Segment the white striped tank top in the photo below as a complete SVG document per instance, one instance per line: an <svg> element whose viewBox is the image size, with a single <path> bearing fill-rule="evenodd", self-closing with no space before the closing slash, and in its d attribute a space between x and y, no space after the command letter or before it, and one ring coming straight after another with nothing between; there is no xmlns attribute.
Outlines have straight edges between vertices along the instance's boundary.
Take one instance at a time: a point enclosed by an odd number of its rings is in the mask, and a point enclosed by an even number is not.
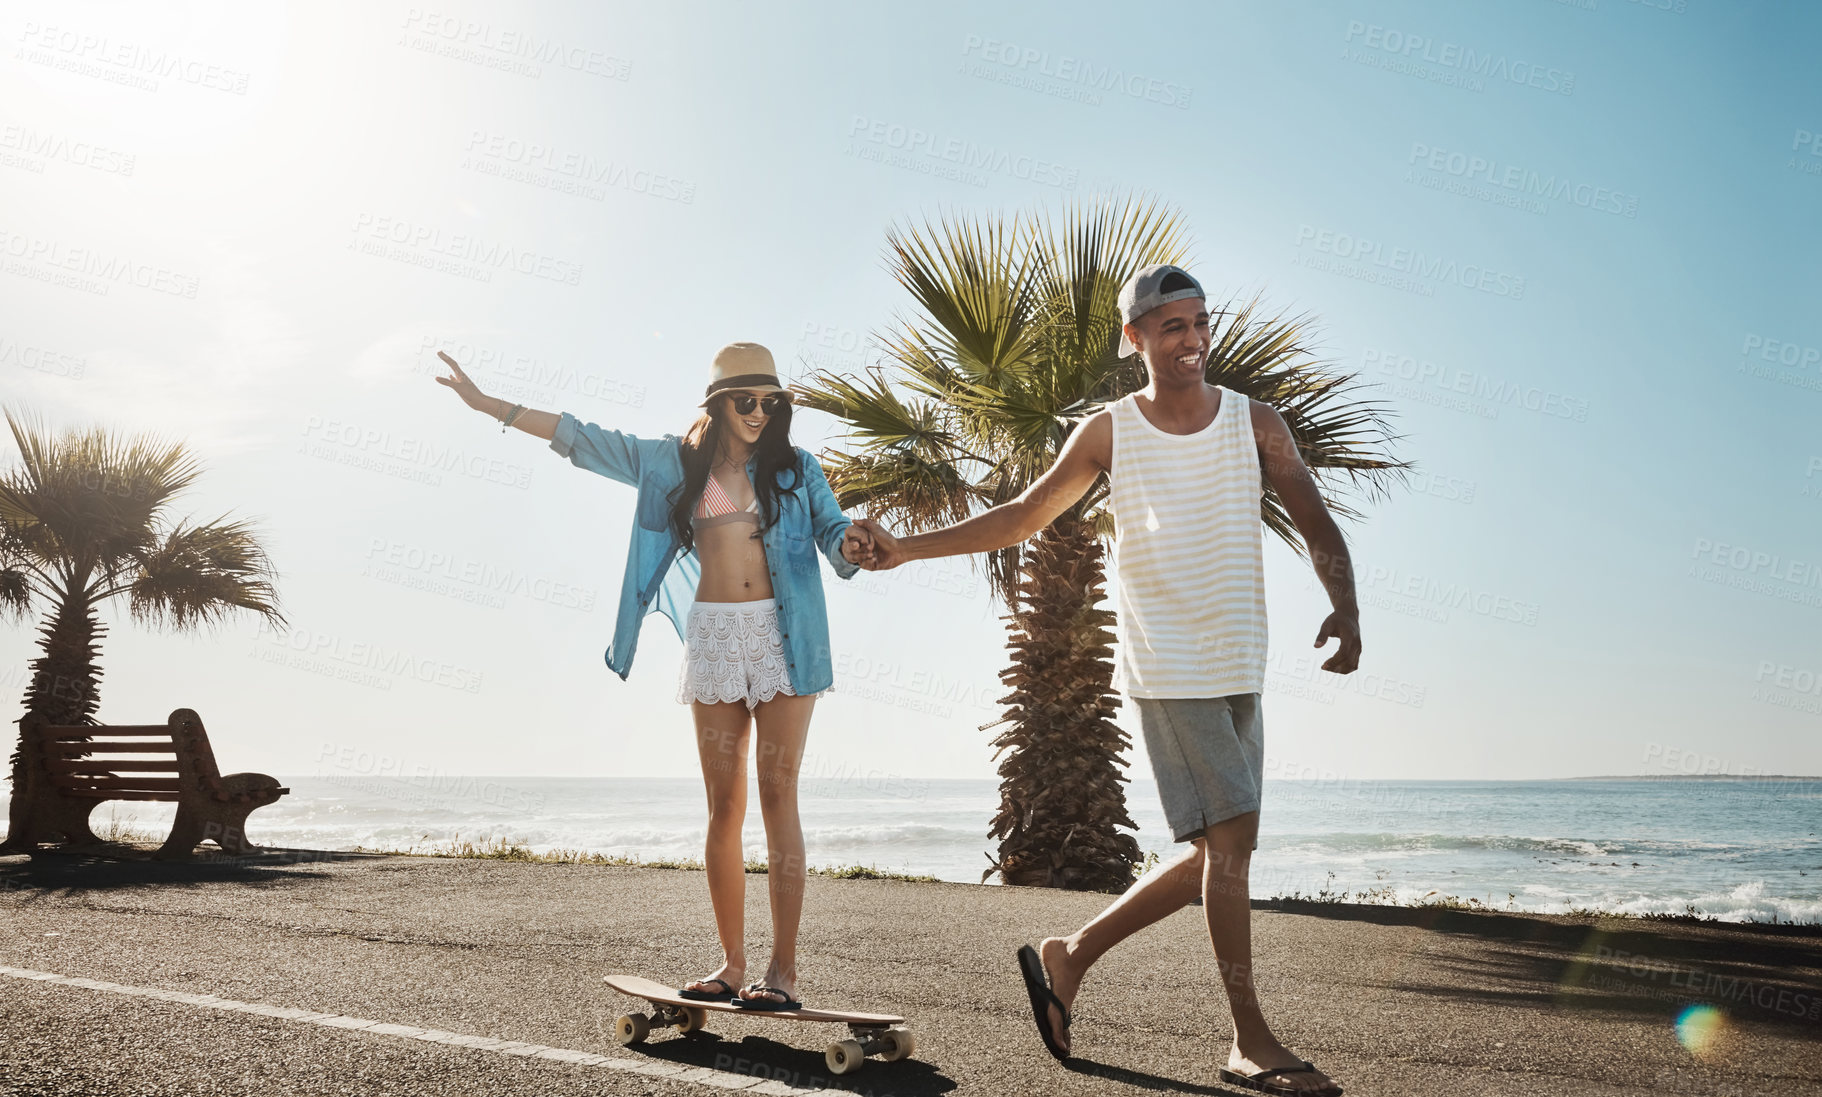
<svg viewBox="0 0 1822 1097"><path fill-rule="evenodd" d="M1263 691L1267 639L1262 552L1262 476L1247 397L1223 386L1217 415L1205 429L1189 435L1169 435L1147 420L1131 394L1111 405L1113 437L1109 503L1116 529L1112 556L1119 646L1115 683L1128 697L1201 698Z"/></svg>

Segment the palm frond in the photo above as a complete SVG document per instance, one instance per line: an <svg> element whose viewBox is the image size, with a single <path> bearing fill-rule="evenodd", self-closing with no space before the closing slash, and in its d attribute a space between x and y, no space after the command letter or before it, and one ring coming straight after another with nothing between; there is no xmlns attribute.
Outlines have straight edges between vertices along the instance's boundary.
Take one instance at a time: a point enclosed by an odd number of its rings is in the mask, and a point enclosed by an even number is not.
<svg viewBox="0 0 1822 1097"><path fill-rule="evenodd" d="M916 533L935 529L966 519L977 503L977 490L954 464L929 458L908 449L850 454L828 450L821 456L824 472L842 509L865 507L868 514L890 527Z"/></svg>
<svg viewBox="0 0 1822 1097"><path fill-rule="evenodd" d="M1387 482L1405 476L1411 464L1390 457L1389 444L1401 436L1390 430L1390 411L1373 401L1355 398L1356 379L1318 356L1311 341L1312 324L1308 316L1261 315L1260 298L1256 295L1211 323L1211 349L1205 372L1206 379L1272 406L1286 422L1303 461L1315 479L1331 514L1351 521L1363 516L1348 497L1380 498L1387 492ZM1269 531L1301 557L1307 552L1300 536L1269 480L1262 501L1262 521Z"/></svg>
<svg viewBox="0 0 1822 1097"><path fill-rule="evenodd" d="M274 569L247 522L224 520L214 522L200 525L178 524L139 560L139 570L127 587L132 618L141 623L184 630L201 625L218 625L235 609L251 609L278 625L285 621L277 606Z"/></svg>
<svg viewBox="0 0 1822 1097"><path fill-rule="evenodd" d="M182 443L162 441L147 435L122 436L102 428L64 431L56 436L35 417L8 409L5 416L21 455L21 467L0 480L0 517L18 529L22 551L42 565L56 566L81 582L93 573L103 573L149 545L150 532L170 500L189 487L200 471L199 463Z"/></svg>
<svg viewBox="0 0 1822 1097"><path fill-rule="evenodd" d="M1024 219L991 217L965 222L945 216L922 227L890 228L887 235L889 269L920 307L926 320L913 328L921 341L939 348L949 365L974 379L991 383L1007 371L1028 363L1037 272L1023 241Z"/></svg>

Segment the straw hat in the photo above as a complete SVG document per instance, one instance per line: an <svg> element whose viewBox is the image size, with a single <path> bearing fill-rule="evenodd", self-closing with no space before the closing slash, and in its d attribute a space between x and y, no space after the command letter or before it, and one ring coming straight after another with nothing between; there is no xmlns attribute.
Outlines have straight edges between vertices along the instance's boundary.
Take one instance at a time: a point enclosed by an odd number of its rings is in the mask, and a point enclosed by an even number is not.
<svg viewBox="0 0 1822 1097"><path fill-rule="evenodd" d="M711 368L711 380L705 392L705 399L700 406L706 407L710 399L721 390L735 389L762 392L783 392L787 390L780 384L772 354L765 346L751 342L735 342L722 347L715 355Z"/></svg>

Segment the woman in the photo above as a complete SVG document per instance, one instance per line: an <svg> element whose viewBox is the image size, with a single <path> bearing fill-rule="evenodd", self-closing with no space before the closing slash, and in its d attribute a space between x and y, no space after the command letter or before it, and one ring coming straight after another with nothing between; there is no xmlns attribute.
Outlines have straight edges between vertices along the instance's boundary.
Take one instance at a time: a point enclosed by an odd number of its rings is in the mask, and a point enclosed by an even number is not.
<svg viewBox="0 0 1822 1097"><path fill-rule="evenodd" d="M681 988L683 996L765 1010L798 1008L796 946L806 868L797 803L797 778L815 698L833 684L819 552L847 579L871 553L870 537L844 517L815 457L790 443L791 395L779 383L771 353L755 343L733 343L716 353L701 415L682 438L643 439L483 395L452 358L438 352L453 374L436 378L471 407L543 439L575 465L638 487L634 525L608 667L626 678L643 618L655 608L670 616L686 646L677 699L691 705L709 808L705 858L710 893L725 963ZM774 950L762 978L748 982L744 938L745 871L741 835L746 806L749 727L756 729L759 796L767 839Z"/></svg>

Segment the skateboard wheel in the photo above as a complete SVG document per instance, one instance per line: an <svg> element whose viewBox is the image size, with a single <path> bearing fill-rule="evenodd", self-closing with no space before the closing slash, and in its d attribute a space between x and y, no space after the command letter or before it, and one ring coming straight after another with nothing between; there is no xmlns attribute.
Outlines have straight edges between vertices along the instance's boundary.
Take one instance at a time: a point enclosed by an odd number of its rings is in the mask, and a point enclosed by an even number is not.
<svg viewBox="0 0 1822 1097"><path fill-rule="evenodd" d="M673 1027L680 1033L688 1034L700 1031L706 1027L707 1019L707 1011L700 1007L682 1007L683 1019L675 1023Z"/></svg>
<svg viewBox="0 0 1822 1097"><path fill-rule="evenodd" d="M898 1061L909 1057L914 1054L916 1045L914 1036L910 1029L902 1027L896 1027L888 1030L885 1036L891 1045L889 1049L881 1052L880 1057L883 1061Z"/></svg>
<svg viewBox="0 0 1822 1097"><path fill-rule="evenodd" d="M830 1044L825 1053L825 1062L831 1072L836 1075L845 1075L859 1070L865 1061L865 1053L859 1042L852 1040L845 1040Z"/></svg>
<svg viewBox="0 0 1822 1097"><path fill-rule="evenodd" d="M649 1034L650 1026L650 1018L643 1014L630 1014L620 1016L616 1022L616 1038L618 1043L623 1046L644 1042Z"/></svg>

